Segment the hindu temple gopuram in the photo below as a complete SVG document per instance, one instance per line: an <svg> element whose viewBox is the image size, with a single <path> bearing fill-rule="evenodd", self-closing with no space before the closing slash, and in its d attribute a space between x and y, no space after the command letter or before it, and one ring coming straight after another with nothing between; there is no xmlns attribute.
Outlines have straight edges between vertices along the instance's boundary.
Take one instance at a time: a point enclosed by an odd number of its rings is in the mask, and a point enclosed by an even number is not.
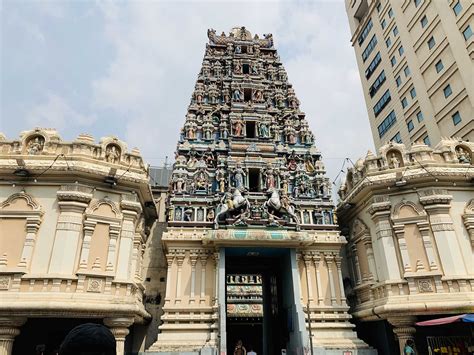
<svg viewBox="0 0 474 355"><path fill-rule="evenodd" d="M353 354L372 353L372 349L358 339L351 323L342 280L340 250L347 240L338 233L331 193L331 184L326 176L321 154L314 144L314 137L273 43L272 35L254 36L243 27L232 29L228 35L209 30L204 58L178 142L167 207L168 226L162 238L168 268L165 300L157 342L147 351L156 352L179 351L183 352L233 354L238 341L260 354L303 353L311 347L318 353L333 354L348 350Z"/></svg>

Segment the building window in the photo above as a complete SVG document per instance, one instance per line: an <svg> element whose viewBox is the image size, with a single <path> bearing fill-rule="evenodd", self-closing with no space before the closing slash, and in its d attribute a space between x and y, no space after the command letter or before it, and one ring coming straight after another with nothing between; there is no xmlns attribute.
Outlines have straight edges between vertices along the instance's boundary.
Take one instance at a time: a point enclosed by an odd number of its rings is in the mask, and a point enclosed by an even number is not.
<svg viewBox="0 0 474 355"><path fill-rule="evenodd" d="M408 102L405 96L401 101L402 107L405 108L408 106Z"/></svg>
<svg viewBox="0 0 474 355"><path fill-rule="evenodd" d="M379 11L380 13L381 7L381 3L378 3L376 7L378 13Z"/></svg>
<svg viewBox="0 0 474 355"><path fill-rule="evenodd" d="M381 23L382 30L383 29L385 29L386 25L386 21L384 18Z"/></svg>
<svg viewBox="0 0 474 355"><path fill-rule="evenodd" d="M386 78L384 71L382 71L379 76L375 79L375 81L371 87L369 89L369 93L370 97L373 97L377 92L384 82L385 82Z"/></svg>
<svg viewBox="0 0 474 355"><path fill-rule="evenodd" d="M429 146L430 146L430 141L429 136L427 136L423 138L424 145L425 144Z"/></svg>
<svg viewBox="0 0 474 355"><path fill-rule="evenodd" d="M443 90L445 98L447 98L452 94L452 90L449 84L443 89Z"/></svg>
<svg viewBox="0 0 474 355"><path fill-rule="evenodd" d="M360 37L359 35L358 42L360 46L364 41L368 35L373 26L372 20L370 18L366 25L362 31Z"/></svg>
<svg viewBox="0 0 474 355"><path fill-rule="evenodd" d="M463 35L465 39L466 40L467 40L471 37L473 33L470 25L469 24L463 32Z"/></svg>
<svg viewBox="0 0 474 355"><path fill-rule="evenodd" d="M246 121L246 137L249 138L255 138L256 136L256 125L254 121Z"/></svg>
<svg viewBox="0 0 474 355"><path fill-rule="evenodd" d="M378 66L381 61L381 56L379 51L377 54L371 62L369 66L366 70L365 73L366 79L369 79L375 70Z"/></svg>
<svg viewBox="0 0 474 355"><path fill-rule="evenodd" d="M362 55L363 61L365 62L375 47L376 43L377 45L377 40L375 35L374 35L363 52Z"/></svg>
<svg viewBox="0 0 474 355"><path fill-rule="evenodd" d="M386 40L386 45L388 49L391 45L391 41L390 37Z"/></svg>
<svg viewBox="0 0 474 355"><path fill-rule="evenodd" d="M404 73L407 78L410 74L411 73L409 68L408 66L404 68Z"/></svg>
<svg viewBox="0 0 474 355"><path fill-rule="evenodd" d="M411 98L415 98L416 96L416 92L415 88L412 88L410 91Z"/></svg>
<svg viewBox="0 0 474 355"><path fill-rule="evenodd" d="M396 65L397 61L396 62L396 58L397 57L393 56L392 55L391 62L392 67Z"/></svg>
<svg viewBox="0 0 474 355"><path fill-rule="evenodd" d="M397 143L402 143L402 141L401 137L400 132L397 132L391 139L391 141L395 141Z"/></svg>
<svg viewBox="0 0 474 355"><path fill-rule="evenodd" d="M378 127L378 131L380 139L392 126L393 126L396 121L396 116L394 111L392 110L390 113L382 122Z"/></svg>
<svg viewBox="0 0 474 355"><path fill-rule="evenodd" d="M459 112L457 112L452 115L453 123L455 125L459 124L461 121L462 120L460 115Z"/></svg>
<svg viewBox="0 0 474 355"><path fill-rule="evenodd" d="M421 27L424 28L428 23L428 21L426 15L424 15L420 22L421 23Z"/></svg>
<svg viewBox="0 0 474 355"><path fill-rule="evenodd" d="M401 77L399 75L396 79L397 88L398 87L400 87L402 83Z"/></svg>
<svg viewBox="0 0 474 355"><path fill-rule="evenodd" d="M416 115L418 122L424 121L423 120L424 118L422 113L420 110Z"/></svg>
<svg viewBox="0 0 474 355"><path fill-rule="evenodd" d="M248 173L249 191L252 192L257 192L259 191L260 183L259 185L260 177L260 173L259 169L251 168L250 168Z"/></svg>
<svg viewBox="0 0 474 355"><path fill-rule="evenodd" d="M435 65L435 67L438 74L444 67L443 62L442 64L442 60L439 60Z"/></svg>
<svg viewBox="0 0 474 355"><path fill-rule="evenodd" d="M460 12L461 12L463 8L459 1L458 1L453 8L453 10L456 16L458 16Z"/></svg>
<svg viewBox="0 0 474 355"><path fill-rule="evenodd" d="M431 49L434 47L435 43L434 37L433 36L428 40L427 45L428 43L428 48Z"/></svg>
<svg viewBox="0 0 474 355"><path fill-rule="evenodd" d="M393 11L391 7L388 12L389 19L390 18L394 17L393 16Z"/></svg>
<svg viewBox="0 0 474 355"><path fill-rule="evenodd" d="M407 122L407 127L409 132L411 132L414 128L414 124L412 120L411 120Z"/></svg>
<svg viewBox="0 0 474 355"><path fill-rule="evenodd" d="M244 91L244 101L247 102L251 101L252 97L252 89L248 88L245 88Z"/></svg>
<svg viewBox="0 0 474 355"><path fill-rule="evenodd" d="M389 90L387 90L373 108L375 116L376 118L380 113L386 106L391 100L391 96Z"/></svg>
<svg viewBox="0 0 474 355"><path fill-rule="evenodd" d="M418 7L420 5L421 1L422 0L414 0L415 7Z"/></svg>
<svg viewBox="0 0 474 355"><path fill-rule="evenodd" d="M400 46L398 50L400 56L403 55L404 51L404 50L403 46Z"/></svg>
<svg viewBox="0 0 474 355"><path fill-rule="evenodd" d="M396 25L393 29L393 35L396 36L398 35L399 31L398 32L398 28Z"/></svg>

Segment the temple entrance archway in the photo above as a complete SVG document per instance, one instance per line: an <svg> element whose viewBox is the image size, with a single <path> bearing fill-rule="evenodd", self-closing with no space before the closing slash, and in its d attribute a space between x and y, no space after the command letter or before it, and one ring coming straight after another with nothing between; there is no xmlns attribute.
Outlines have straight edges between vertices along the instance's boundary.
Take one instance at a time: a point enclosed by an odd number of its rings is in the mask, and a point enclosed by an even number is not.
<svg viewBox="0 0 474 355"><path fill-rule="evenodd" d="M286 349L288 344L292 321L292 304L294 304L293 293L287 291L292 289L291 272L288 249L254 248L226 248L226 312L227 354L233 354L237 341L241 340L248 352L252 348L258 354L280 354L282 349Z"/></svg>

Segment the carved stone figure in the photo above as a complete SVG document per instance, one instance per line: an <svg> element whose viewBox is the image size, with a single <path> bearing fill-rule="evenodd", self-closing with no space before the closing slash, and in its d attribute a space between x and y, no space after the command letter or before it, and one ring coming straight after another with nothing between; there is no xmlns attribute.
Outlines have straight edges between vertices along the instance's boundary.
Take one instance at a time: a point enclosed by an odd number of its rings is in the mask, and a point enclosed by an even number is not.
<svg viewBox="0 0 474 355"><path fill-rule="evenodd" d="M203 102L204 98L204 92L205 94L204 85L200 82L199 81L196 85L194 94L195 100L195 101L197 104L201 104Z"/></svg>
<svg viewBox="0 0 474 355"><path fill-rule="evenodd" d="M268 122L259 122L258 125L258 133L259 137L264 138L270 138L270 133L269 129Z"/></svg>
<svg viewBox="0 0 474 355"><path fill-rule="evenodd" d="M459 162L462 163L471 163L471 159L469 155L462 147L458 147L456 150L456 154Z"/></svg>
<svg viewBox="0 0 474 355"><path fill-rule="evenodd" d="M263 94L261 90L255 90L253 93L253 101L260 103L264 102L264 99Z"/></svg>
<svg viewBox="0 0 474 355"><path fill-rule="evenodd" d="M243 73L243 68L241 62L242 61L237 60L235 61L234 62L234 74L239 75Z"/></svg>
<svg viewBox="0 0 474 355"><path fill-rule="evenodd" d="M28 154L33 155L35 155L39 153L43 150L44 144L44 138L38 136L33 139L30 140L27 145L27 150Z"/></svg>
<svg viewBox="0 0 474 355"><path fill-rule="evenodd" d="M270 163L269 165L268 163L267 168L264 173L265 177L265 185L267 189L267 190L274 189L276 186L276 178L275 173Z"/></svg>
<svg viewBox="0 0 474 355"><path fill-rule="evenodd" d="M215 61L213 67L214 76L217 78L221 78L222 72L222 65L220 61Z"/></svg>
<svg viewBox="0 0 474 355"><path fill-rule="evenodd" d="M229 132L228 127L228 125L226 121L222 120L219 125L219 128L220 138L225 140L228 139Z"/></svg>
<svg viewBox="0 0 474 355"><path fill-rule="evenodd" d="M219 92L215 83L211 83L208 90L209 102L211 104L217 104L218 102Z"/></svg>
<svg viewBox="0 0 474 355"><path fill-rule="evenodd" d="M118 163L120 159L120 154L118 150L115 145L111 144L112 145L107 146L106 151L106 158L107 162L112 163Z"/></svg>
<svg viewBox="0 0 474 355"><path fill-rule="evenodd" d="M186 189L185 185L185 181L182 175L178 175L176 179L175 185L175 189L174 189L176 193L183 193Z"/></svg>
<svg viewBox="0 0 474 355"><path fill-rule="evenodd" d="M233 101L240 102L243 100L243 94L240 88L235 88L237 89L234 89L232 97Z"/></svg>
<svg viewBox="0 0 474 355"><path fill-rule="evenodd" d="M398 158L396 157L395 153L392 153L391 156L390 160L390 164L389 164L391 168L399 168L400 166L400 162Z"/></svg>
<svg viewBox="0 0 474 355"><path fill-rule="evenodd" d="M243 136L244 131L243 133L244 124L243 120L239 118L233 120L233 135L239 137Z"/></svg>
<svg viewBox="0 0 474 355"><path fill-rule="evenodd" d="M263 208L270 216L275 216L275 213L279 213L287 216L291 218L298 226L300 223L299 219L295 212L295 208L292 206L290 198L283 190L281 193L276 189L268 190L271 194L270 198L264 203Z"/></svg>
<svg viewBox="0 0 474 355"><path fill-rule="evenodd" d="M218 207L218 211L214 220L214 226L216 230L219 226L219 221L220 217L233 213L237 213L237 219L238 219L249 210L250 206L248 199L241 195L241 191L237 188L233 189L232 194L228 193L224 194Z"/></svg>
<svg viewBox="0 0 474 355"><path fill-rule="evenodd" d="M234 182L236 189L240 189L239 190L244 188L244 179L246 175L246 174L240 163L238 163L237 162L236 167L233 172L233 176Z"/></svg>
<svg viewBox="0 0 474 355"><path fill-rule="evenodd" d="M226 177L226 173L224 169L222 168L218 170L216 174L216 179L219 187L219 191L220 193L224 193L226 189L226 181L227 183Z"/></svg>

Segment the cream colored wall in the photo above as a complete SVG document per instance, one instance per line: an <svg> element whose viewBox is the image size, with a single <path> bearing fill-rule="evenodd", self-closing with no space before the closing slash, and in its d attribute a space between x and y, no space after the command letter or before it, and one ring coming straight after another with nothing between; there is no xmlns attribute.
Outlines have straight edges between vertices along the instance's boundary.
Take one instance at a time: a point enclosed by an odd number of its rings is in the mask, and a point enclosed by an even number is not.
<svg viewBox="0 0 474 355"><path fill-rule="evenodd" d="M7 257L7 268L16 268L21 259L21 256L26 235L26 220L18 218L0 218L0 256Z"/></svg>

